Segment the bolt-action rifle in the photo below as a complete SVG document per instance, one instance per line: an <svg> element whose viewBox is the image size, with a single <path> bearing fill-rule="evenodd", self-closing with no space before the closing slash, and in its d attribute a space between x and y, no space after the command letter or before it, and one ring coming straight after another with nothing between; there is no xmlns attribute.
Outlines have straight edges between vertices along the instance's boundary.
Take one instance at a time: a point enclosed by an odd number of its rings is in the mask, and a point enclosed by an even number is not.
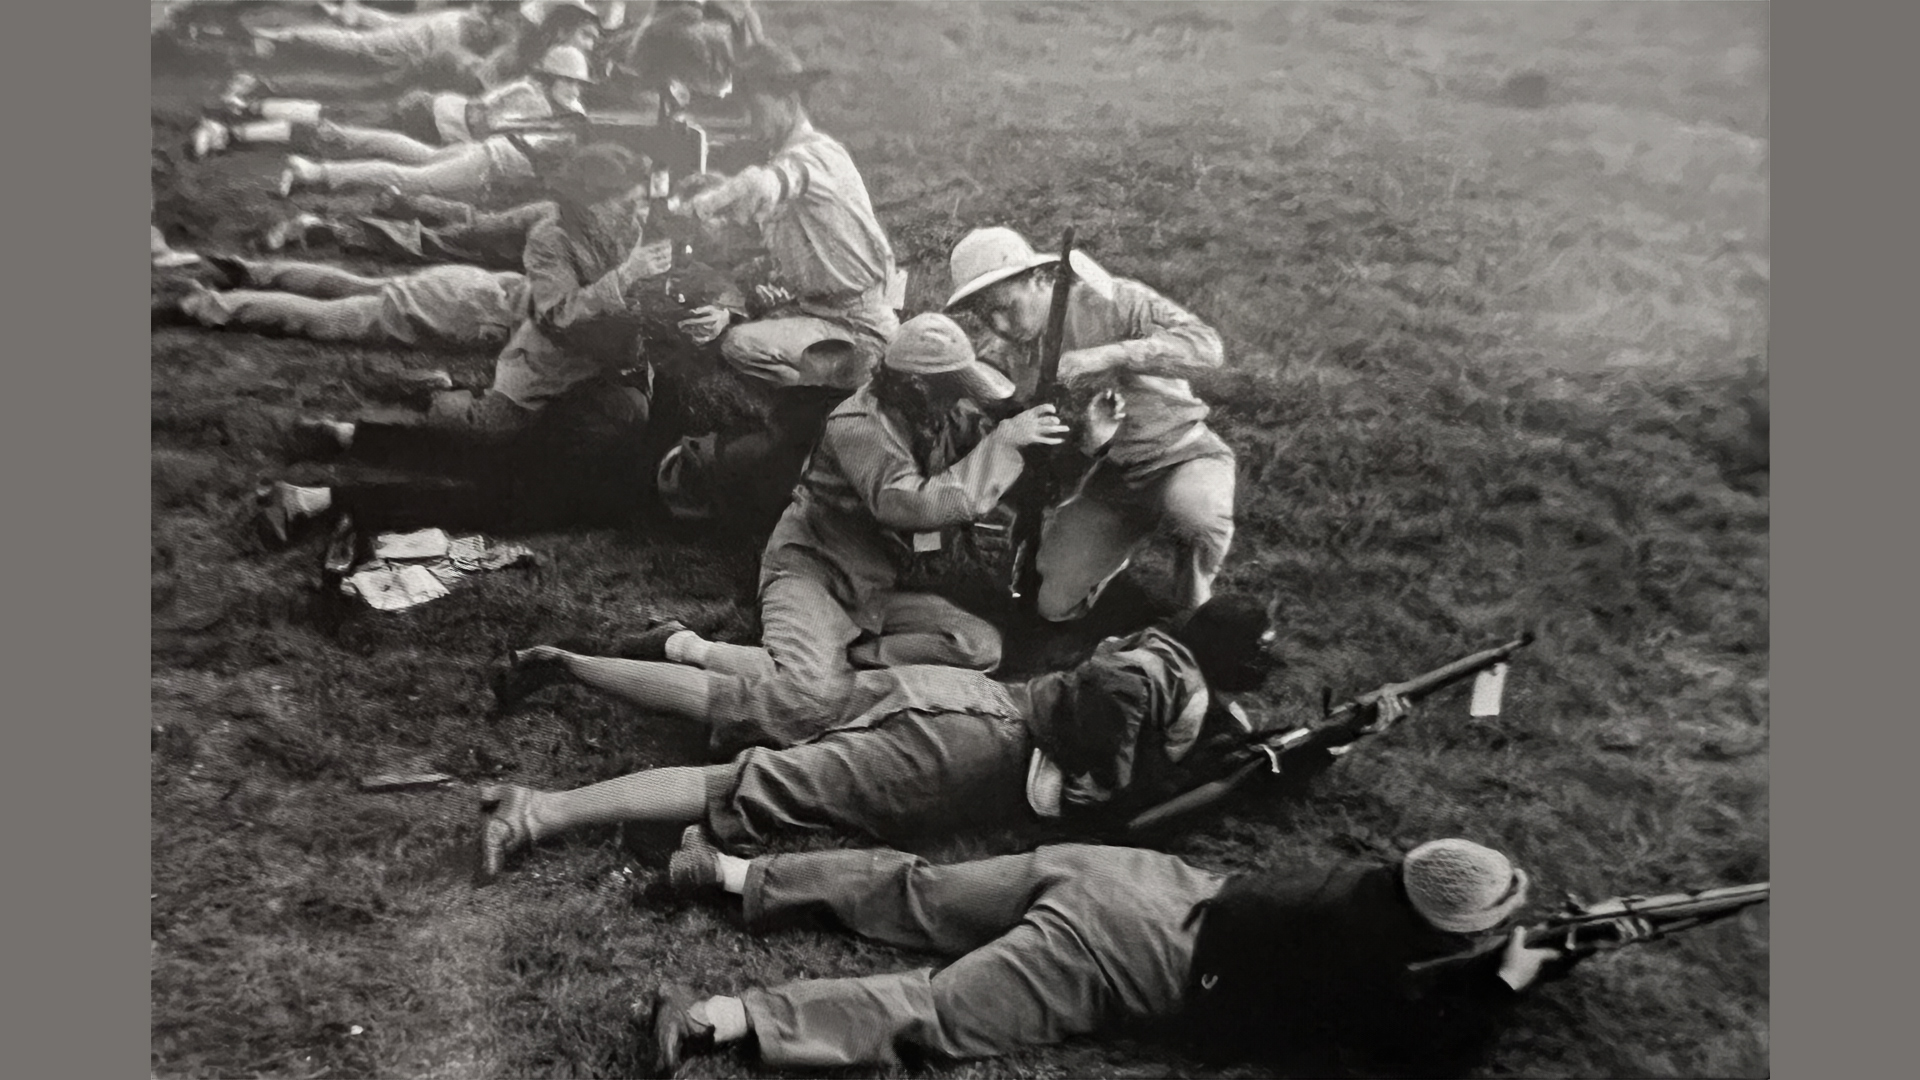
<svg viewBox="0 0 1920 1080"><path fill-rule="evenodd" d="M1367 735L1380 699L1396 694L1411 703L1504 662L1534 639L1530 632L1519 637L1461 658L1403 682L1389 683L1334 706L1329 692L1322 704L1323 718L1317 723L1274 732L1257 733L1225 759L1226 773L1165 801L1131 818L1124 831L1136 834L1218 802L1265 770L1269 774L1281 774L1286 755L1340 748Z"/></svg>
<svg viewBox="0 0 1920 1080"><path fill-rule="evenodd" d="M1652 896L1622 896L1589 905L1570 900L1568 912L1529 926L1524 933L1527 946L1538 948L1558 948L1579 957L1656 939L1730 917L1743 909L1770 900L1770 882L1759 883ZM1510 932L1488 932L1466 951L1408 965L1408 971L1417 972L1469 960L1506 948ZM1623 917L1639 918L1651 932L1622 941L1609 923Z"/></svg>
<svg viewBox="0 0 1920 1080"><path fill-rule="evenodd" d="M1036 560L1044 512L1058 500L1059 487L1052 447L1030 446L1026 448L1026 478L1013 502L1013 519L1009 532L1009 596L1029 615L1035 611L1038 599L1039 579ZM1074 278L1071 260L1076 228L1068 226L1062 234L1047 322L1042 338L1038 379L1027 407L1050 403L1060 409L1064 398L1058 377L1069 297Z"/></svg>

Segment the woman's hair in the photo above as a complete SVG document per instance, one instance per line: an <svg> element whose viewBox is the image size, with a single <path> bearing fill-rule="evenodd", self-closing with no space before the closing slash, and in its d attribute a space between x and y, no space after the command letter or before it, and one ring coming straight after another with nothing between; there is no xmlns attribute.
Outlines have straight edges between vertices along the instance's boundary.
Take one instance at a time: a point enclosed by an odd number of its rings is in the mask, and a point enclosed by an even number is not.
<svg viewBox="0 0 1920 1080"><path fill-rule="evenodd" d="M872 379L872 389L875 399L907 432L910 448L916 464L923 473L935 468L934 453L958 421L952 395L941 395L940 376L926 377L904 373L882 365L876 369ZM942 468L951 463L942 462L937 465Z"/></svg>

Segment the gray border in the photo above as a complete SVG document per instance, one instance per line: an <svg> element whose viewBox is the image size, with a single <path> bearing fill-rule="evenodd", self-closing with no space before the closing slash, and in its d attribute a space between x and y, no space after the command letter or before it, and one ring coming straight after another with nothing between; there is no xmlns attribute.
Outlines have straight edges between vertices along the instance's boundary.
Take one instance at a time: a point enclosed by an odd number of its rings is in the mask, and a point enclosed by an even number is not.
<svg viewBox="0 0 1920 1080"><path fill-rule="evenodd" d="M151 998L138 936L149 849L146 750L149 612L140 606L137 549L149 499L150 380L138 363L149 352L134 298L147 292L136 251L148 132L149 60L131 4L44 4L9 10L10 122L8 126L9 367L15 375L10 444L14 496L25 509L11 557L9 660L11 674L6 918L9 985L5 1064L10 1075L133 1076L148 1065L143 1025Z"/></svg>
<svg viewBox="0 0 1920 1080"><path fill-rule="evenodd" d="M147 694L138 656L148 637L131 550L144 495L145 381L134 373L145 332L134 315L137 186L148 68L134 18L104 18L105 5L48 3L13 10L15 87L36 106L14 111L12 127L13 373L32 384L22 403L82 403L81 408L14 409L15 447L61 461L22 493L53 511L22 532L41 541L17 555L10 591L18 628L10 647L15 668L45 672L11 700L14 732L32 732L32 747L16 749L10 854L13 997L7 1064L14 1075L129 1076L141 1048L135 868L146 864L146 789L137 733ZM1912 430L1901 398L1857 382L1867 364L1912 356L1913 335L1899 332L1914 262L1887 248L1863 252L1860 241L1909 228L1910 152L1898 132L1911 130L1914 11L1899 4L1776 5L1780 98L1792 147L1775 179L1776 200L1794 214L1782 232L1788 287L1776 295L1773 335L1785 361L1784 512L1775 515L1776 709L1789 723L1779 732L1782 880L1774 988L1787 1018L1772 1049L1775 1076L1897 1075L1912 985L1903 973L1870 961L1905 936L1904 896L1865 875L1910 858L1906 830L1882 850L1863 830L1911 821L1910 803L1864 799L1865 793L1910 791L1906 755L1885 743L1889 734L1911 747L1911 718L1882 692L1910 663L1890 611L1867 616L1853 600L1902 577L1911 537L1867 509L1886 494L1907 501L1913 484L1900 445L1866 445L1863 435ZM1869 163L1862 146L1901 149ZM82 803L69 790L77 779L90 791Z"/></svg>
<svg viewBox="0 0 1920 1080"><path fill-rule="evenodd" d="M1788 267L1787 288L1774 290L1770 342L1784 363L1770 372L1771 387L1786 404L1782 464L1774 469L1771 591L1772 715L1786 722L1772 731L1773 799L1788 812L1773 815L1774 876L1784 882L1784 902L1772 905L1772 1034L1772 1075L1786 1077L1896 1075L1911 1058L1911 979L1881 947L1847 948L1842 941L1870 941L1879 928L1906 925L1909 903L1884 868L1909 863L1911 804L1868 793L1910 794L1913 729L1887 692L1890 674L1910 667L1911 630L1900 636L1891 609L1870 610L1861 601L1906 575L1912 547L1905 521L1864 513L1883 489L1912 497L1910 449L1866 437L1914 429L1901 407L1911 396L1861 381L1860 375L1900 370L1883 361L1913 354L1912 334L1897 326L1911 302L1894 283L1913 280L1907 253L1862 244L1888 234L1887 210L1906 202L1912 147L1874 136L1902 124L1911 131L1913 9L1897 5L1773 4L1774 102L1781 106L1790 149L1773 175L1773 203L1788 212L1775 240L1773 264ZM1899 859L1873 857L1883 838L1866 830L1896 828L1885 849ZM1851 717L1872 725L1851 734Z"/></svg>

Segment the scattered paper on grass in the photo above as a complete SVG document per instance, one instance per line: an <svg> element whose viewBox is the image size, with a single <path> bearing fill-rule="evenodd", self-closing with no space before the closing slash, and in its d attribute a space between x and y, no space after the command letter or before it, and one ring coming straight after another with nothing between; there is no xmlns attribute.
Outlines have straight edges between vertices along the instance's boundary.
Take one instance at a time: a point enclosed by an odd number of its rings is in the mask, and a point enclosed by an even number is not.
<svg viewBox="0 0 1920 1080"><path fill-rule="evenodd" d="M346 587L378 610L401 610L448 594L449 590L427 567L416 564L388 565L383 564L358 571L347 579Z"/></svg>
<svg viewBox="0 0 1920 1080"><path fill-rule="evenodd" d="M385 560L412 560L438 558L449 554L450 541L446 532L435 527L405 533L384 533L376 536L372 550L373 558Z"/></svg>
<svg viewBox="0 0 1920 1080"><path fill-rule="evenodd" d="M449 594L475 574L512 567L538 564L533 551L520 545L495 543L480 535L450 536L441 529L427 529L414 532L379 534L371 544L372 556L357 565L338 566L351 558L329 555L329 566L340 574L340 589L346 595L357 596L376 609L386 611L403 610ZM354 548L349 542L331 547L348 554Z"/></svg>

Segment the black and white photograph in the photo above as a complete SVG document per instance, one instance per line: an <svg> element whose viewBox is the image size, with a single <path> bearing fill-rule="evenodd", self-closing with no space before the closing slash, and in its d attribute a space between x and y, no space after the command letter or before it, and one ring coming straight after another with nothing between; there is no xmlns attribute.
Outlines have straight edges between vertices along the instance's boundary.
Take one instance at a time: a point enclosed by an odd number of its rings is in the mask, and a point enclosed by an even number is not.
<svg viewBox="0 0 1920 1080"><path fill-rule="evenodd" d="M453 2L151 1L150 1072L158 1077L1770 1077L1770 19L1766 0L696 0Z"/></svg>

